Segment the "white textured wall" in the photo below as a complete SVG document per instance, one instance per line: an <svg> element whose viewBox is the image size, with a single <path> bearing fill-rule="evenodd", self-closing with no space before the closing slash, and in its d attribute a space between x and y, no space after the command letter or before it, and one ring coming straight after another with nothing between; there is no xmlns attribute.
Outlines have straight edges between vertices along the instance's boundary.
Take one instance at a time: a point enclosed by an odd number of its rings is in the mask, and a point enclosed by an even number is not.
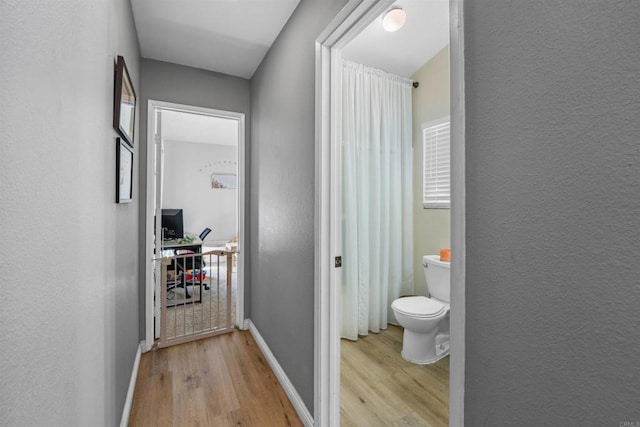
<svg viewBox="0 0 640 427"><path fill-rule="evenodd" d="M619 426L640 424L640 7L636 1L511 1L465 0L466 88L466 350L465 426Z"/></svg>
<svg viewBox="0 0 640 427"><path fill-rule="evenodd" d="M194 143L178 141L165 141L164 148L165 156L163 174L163 208L172 208L183 209L184 231L197 235L206 227L212 228L212 232L207 236L206 240L212 242L228 241L237 235L237 189L212 189L210 177L212 173L237 173L237 146L225 145Z"/></svg>
<svg viewBox="0 0 640 427"><path fill-rule="evenodd" d="M115 133L112 129L114 62L117 53L125 56L136 90L138 85L138 47L128 0L55 1L1 0L0 5L0 154L0 218L2 234L0 249L0 276L2 280L2 308L0 314L0 424L14 426L113 426L119 422L138 343L137 215L139 196L135 190L133 204L115 205Z"/></svg>

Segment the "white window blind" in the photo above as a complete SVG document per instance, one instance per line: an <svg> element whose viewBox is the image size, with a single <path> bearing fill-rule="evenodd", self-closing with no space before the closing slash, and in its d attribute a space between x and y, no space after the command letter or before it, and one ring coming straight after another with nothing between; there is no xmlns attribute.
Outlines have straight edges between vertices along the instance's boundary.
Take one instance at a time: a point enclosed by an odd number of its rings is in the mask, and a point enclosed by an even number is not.
<svg viewBox="0 0 640 427"><path fill-rule="evenodd" d="M423 124L423 208L450 208L450 117L445 117L441 119Z"/></svg>

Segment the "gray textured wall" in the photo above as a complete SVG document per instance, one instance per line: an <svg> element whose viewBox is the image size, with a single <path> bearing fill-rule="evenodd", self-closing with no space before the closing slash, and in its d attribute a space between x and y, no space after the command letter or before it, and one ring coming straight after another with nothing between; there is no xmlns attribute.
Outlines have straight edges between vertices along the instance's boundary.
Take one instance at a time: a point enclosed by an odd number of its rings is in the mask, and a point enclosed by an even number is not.
<svg viewBox="0 0 640 427"><path fill-rule="evenodd" d="M245 113L245 157L246 171L245 182L250 183L250 173L251 151L249 143L251 139L250 130L250 82L246 79L180 65L143 58L141 62L140 131L139 157L140 161L140 216L140 260L145 258L144 231L146 214L146 203L147 115L148 99L236 112ZM145 264L140 263L140 324L139 328L141 337L145 336L144 306L145 292ZM245 318L251 317L250 305L251 283L250 269L245 267ZM246 217L245 235L250 236L249 221L250 213L249 194L252 188L247 188L245 202ZM250 254L248 250L244 250L245 266L248 266Z"/></svg>
<svg viewBox="0 0 640 427"><path fill-rule="evenodd" d="M123 54L135 89L139 91L139 52L129 0L60 1L25 1L1 0L0 5L0 100L0 221L2 232L0 259L3 295L0 321L0 424L10 426L113 426L119 424L138 345L138 258L137 247L139 195L136 188L131 204L115 204L115 174L116 132L112 129L115 57ZM134 156L134 170L138 170L138 152Z"/></svg>
<svg viewBox="0 0 640 427"><path fill-rule="evenodd" d="M315 39L347 1L302 1L252 78L252 103L251 224L251 273L253 280L251 299L251 318L310 411L313 412L314 332L314 187Z"/></svg>
<svg viewBox="0 0 640 427"><path fill-rule="evenodd" d="M465 425L507 426L618 425L625 421L640 422L640 7L633 1L466 1L466 195L467 304Z"/></svg>

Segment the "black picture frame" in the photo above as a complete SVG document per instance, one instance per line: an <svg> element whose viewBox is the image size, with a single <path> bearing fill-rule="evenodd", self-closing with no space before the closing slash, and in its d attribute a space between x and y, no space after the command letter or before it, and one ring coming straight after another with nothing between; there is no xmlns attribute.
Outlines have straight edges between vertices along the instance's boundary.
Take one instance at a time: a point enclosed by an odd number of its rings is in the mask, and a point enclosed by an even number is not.
<svg viewBox="0 0 640 427"><path fill-rule="evenodd" d="M133 199L132 188L133 190L133 150L125 141L120 138L116 138L116 203L130 203Z"/></svg>
<svg viewBox="0 0 640 427"><path fill-rule="evenodd" d="M125 63L124 57L118 55L115 67L114 101L113 116L113 127L118 133L132 148L134 144L135 114L137 100L135 91Z"/></svg>

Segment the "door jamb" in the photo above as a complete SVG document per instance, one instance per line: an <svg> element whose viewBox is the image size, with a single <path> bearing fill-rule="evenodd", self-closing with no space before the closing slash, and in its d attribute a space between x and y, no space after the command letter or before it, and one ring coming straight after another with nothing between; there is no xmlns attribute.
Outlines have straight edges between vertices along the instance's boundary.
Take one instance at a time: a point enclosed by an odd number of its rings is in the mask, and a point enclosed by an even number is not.
<svg viewBox="0 0 640 427"><path fill-rule="evenodd" d="M246 190L245 169L245 149L246 145L245 134L245 114L241 113L154 100L149 99L148 103L147 118L147 147L146 184L147 188L145 230L145 347L144 351L150 351L154 342L154 310L153 299L154 287L153 278L150 272L153 266L153 254L154 240L153 219L155 208L153 201L153 166L155 161L153 157L155 114L156 109L172 110L232 119L238 121L238 191L237 198L238 220L237 285L236 314L235 324L241 329L246 329L246 323L244 317L244 258L243 253L246 249L245 240L245 194Z"/></svg>
<svg viewBox="0 0 640 427"><path fill-rule="evenodd" d="M336 112L341 104L335 80L340 62L340 50L372 21L394 3L394 0L350 0L347 4L315 41L316 52L315 201L315 258L314 285L315 307L314 342L314 425L321 427L339 425L340 413L340 305L337 272L332 263L333 257L341 255L341 248L337 244L341 239L338 223L335 176L338 171L335 161L340 158L337 134ZM449 416L449 426L464 426L465 312L465 170L464 25L464 0L450 0L450 24L451 128L452 195L451 206L451 245L452 249L451 286L451 336Z"/></svg>

